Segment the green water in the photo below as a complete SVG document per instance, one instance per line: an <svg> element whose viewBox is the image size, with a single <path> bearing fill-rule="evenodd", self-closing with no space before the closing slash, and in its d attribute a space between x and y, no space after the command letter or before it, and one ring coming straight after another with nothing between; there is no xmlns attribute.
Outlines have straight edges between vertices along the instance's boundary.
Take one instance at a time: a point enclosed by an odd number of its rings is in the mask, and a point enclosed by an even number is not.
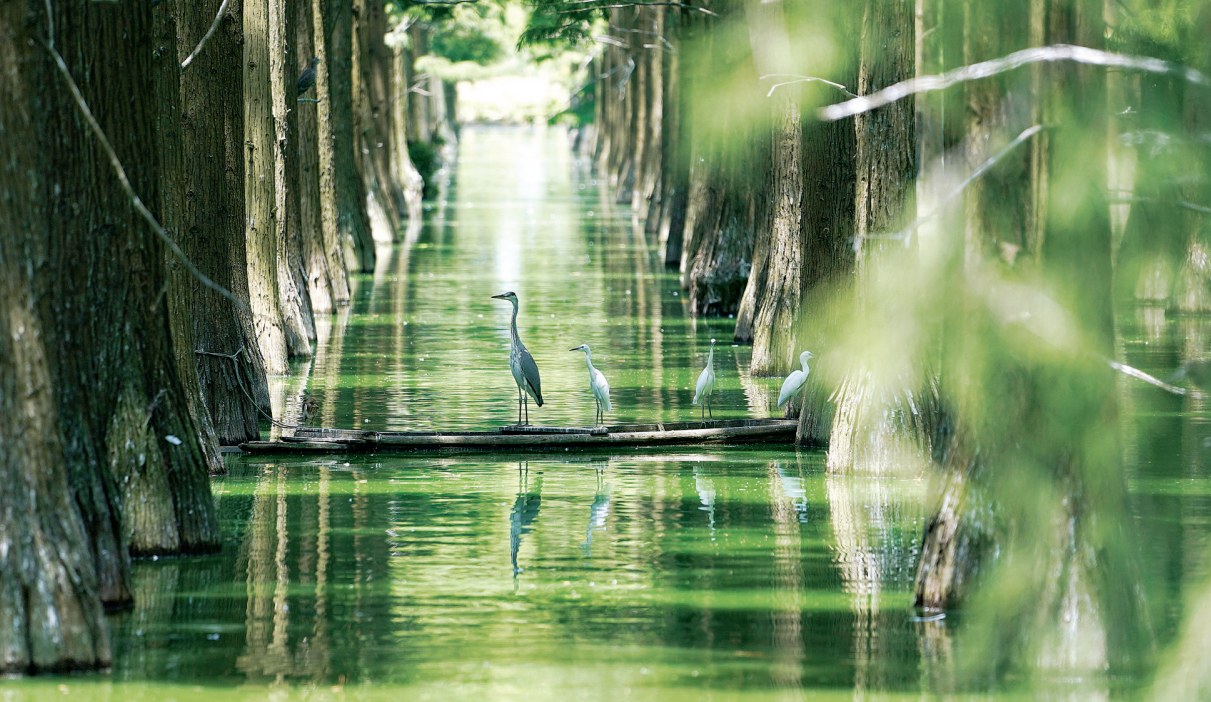
<svg viewBox="0 0 1211 702"><path fill-rule="evenodd" d="M135 563L136 607L110 617L116 662L109 674L0 681L1 700L702 700L919 699L950 695L963 657L950 621L919 622L909 604L930 488L926 477L827 477L820 451L710 448L590 457L562 454L228 458L230 473L213 484L225 540L220 556ZM447 195L405 246L383 251L378 272L357 278L352 310L324 324L317 359L275 383L275 402L286 422L294 422L303 389L321 397L323 425L380 429L487 428L516 420L515 388L507 367L509 305L488 296L513 289L521 298L520 331L542 371L545 407L530 409L534 423L585 424L593 413L582 354L566 350L587 341L613 389L613 421L687 419L699 411L689 401L711 337L718 338L716 417L766 416L779 381L746 378L747 349L731 346L731 320L690 320L676 283L625 209L604 201L591 173L570 156L561 131L468 128ZM1162 652L1186 616L1185 599L1201 592L1211 520L1211 412L1202 399L1176 398L1124 380L1121 393L1133 524L1141 542L1140 565ZM1211 339L1211 323L1142 313L1121 323L1127 362L1162 376ZM1136 698L1150 674L1051 681L1044 690L1050 698ZM979 699L1031 698L1040 691L1011 678L975 688Z"/></svg>

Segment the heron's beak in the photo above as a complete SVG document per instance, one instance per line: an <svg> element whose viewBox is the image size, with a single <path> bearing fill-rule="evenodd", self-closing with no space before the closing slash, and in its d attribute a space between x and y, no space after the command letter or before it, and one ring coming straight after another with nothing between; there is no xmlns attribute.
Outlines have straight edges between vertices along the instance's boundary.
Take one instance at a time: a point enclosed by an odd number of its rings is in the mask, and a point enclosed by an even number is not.
<svg viewBox="0 0 1211 702"><path fill-rule="evenodd" d="M569 351L575 352L573 351L576 351L583 350L584 346L580 346L569 349Z"/></svg>
<svg viewBox="0 0 1211 702"><path fill-rule="evenodd" d="M495 295L491 296L491 298L496 299L504 299L507 297L503 294L497 294L499 295Z"/></svg>

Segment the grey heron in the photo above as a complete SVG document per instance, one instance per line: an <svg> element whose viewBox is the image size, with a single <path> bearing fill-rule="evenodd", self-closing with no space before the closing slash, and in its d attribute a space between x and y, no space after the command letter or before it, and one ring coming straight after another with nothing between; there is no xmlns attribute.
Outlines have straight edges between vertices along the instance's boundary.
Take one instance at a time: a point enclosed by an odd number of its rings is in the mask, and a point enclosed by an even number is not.
<svg viewBox="0 0 1211 702"><path fill-rule="evenodd" d="M528 396L533 397L540 408L543 404L539 372L534 360L520 339L517 329L518 299L514 292L507 292L502 294L491 296L495 299L502 299L510 301L513 307L511 322L510 369L518 387L519 395L518 403L519 415L518 424L522 425L522 408L525 408L525 424L529 425L528 418Z"/></svg>
<svg viewBox="0 0 1211 702"><path fill-rule="evenodd" d="M609 385L604 375L592 365L590 345L583 344L577 347L570 349L570 351L584 351L586 355L586 363L589 375L590 388L596 403L595 427L604 423L604 414L611 411L611 405L609 395Z"/></svg>
<svg viewBox="0 0 1211 702"><path fill-rule="evenodd" d="M301 409L302 421L301 425L305 427L309 425L311 421L317 414L319 410L320 404L319 400L313 396L309 395L305 395L303 399Z"/></svg>
<svg viewBox="0 0 1211 702"><path fill-rule="evenodd" d="M316 81L317 69L320 59L316 57L311 60L309 67L300 74L297 84L297 94L301 96L313 87Z"/></svg>
<svg viewBox="0 0 1211 702"><path fill-rule="evenodd" d="M797 395L804 384L810 371L808 361L815 356L812 352L804 350L800 355L801 370L796 370L789 374L782 385L778 399L778 407L781 408L793 397Z"/></svg>
<svg viewBox="0 0 1211 702"><path fill-rule="evenodd" d="M703 406L703 419L705 419L706 413L710 411L710 399L714 389L715 381L715 373L713 367L713 353L716 340L712 337L710 351L708 357L706 366L700 375L697 381L695 395L693 399L693 404ZM713 420L713 411L710 416Z"/></svg>

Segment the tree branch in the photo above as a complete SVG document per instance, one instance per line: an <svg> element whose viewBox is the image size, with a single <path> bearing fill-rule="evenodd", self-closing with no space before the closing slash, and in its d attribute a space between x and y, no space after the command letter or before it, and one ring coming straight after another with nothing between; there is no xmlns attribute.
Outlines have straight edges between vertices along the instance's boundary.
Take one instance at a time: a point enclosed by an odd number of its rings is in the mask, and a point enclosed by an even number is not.
<svg viewBox="0 0 1211 702"><path fill-rule="evenodd" d="M197 56L205 44L216 30L228 6L229 0L223 0L221 5L210 27L191 54L180 64L182 73L192 62Z"/></svg>
<svg viewBox="0 0 1211 702"><path fill-rule="evenodd" d="M923 76L898 83L871 94L822 108L818 114L822 121L834 121L870 111L915 94L942 90L961 82L990 77L1033 63L1063 61L1071 61L1083 64L1133 69L1153 73L1172 74L1198 85L1211 87L1211 82L1199 71L1156 58L1118 54L1085 47L1066 45L1053 45L1022 50L997 59L958 68L939 75Z"/></svg>
<svg viewBox="0 0 1211 702"><path fill-rule="evenodd" d="M643 2L639 1L604 4L597 4L600 0L576 0L572 2L561 3L567 5L579 5L583 7L558 10L550 10L545 14L564 14L587 11L597 9L606 9L639 6L668 6L694 10L713 16L719 15L706 8L679 2L667 1L661 1Z"/></svg>

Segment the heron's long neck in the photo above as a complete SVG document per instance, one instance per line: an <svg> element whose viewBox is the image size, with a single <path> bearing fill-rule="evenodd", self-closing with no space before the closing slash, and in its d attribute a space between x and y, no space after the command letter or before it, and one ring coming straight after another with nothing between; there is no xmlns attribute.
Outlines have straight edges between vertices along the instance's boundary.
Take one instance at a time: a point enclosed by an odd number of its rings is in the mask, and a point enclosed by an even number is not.
<svg viewBox="0 0 1211 702"><path fill-rule="evenodd" d="M516 321L518 312L518 304L514 300L513 305L513 309L511 321L511 342L514 347L520 344Z"/></svg>
<svg viewBox="0 0 1211 702"><path fill-rule="evenodd" d="M802 370L805 375L809 373L809 363L807 358L801 360L801 364Z"/></svg>
<svg viewBox="0 0 1211 702"><path fill-rule="evenodd" d="M591 351L586 349L586 365L590 372L595 369L594 368L591 362Z"/></svg>
<svg viewBox="0 0 1211 702"><path fill-rule="evenodd" d="M713 367L713 358L714 346L712 343L708 357L708 367Z"/></svg>

